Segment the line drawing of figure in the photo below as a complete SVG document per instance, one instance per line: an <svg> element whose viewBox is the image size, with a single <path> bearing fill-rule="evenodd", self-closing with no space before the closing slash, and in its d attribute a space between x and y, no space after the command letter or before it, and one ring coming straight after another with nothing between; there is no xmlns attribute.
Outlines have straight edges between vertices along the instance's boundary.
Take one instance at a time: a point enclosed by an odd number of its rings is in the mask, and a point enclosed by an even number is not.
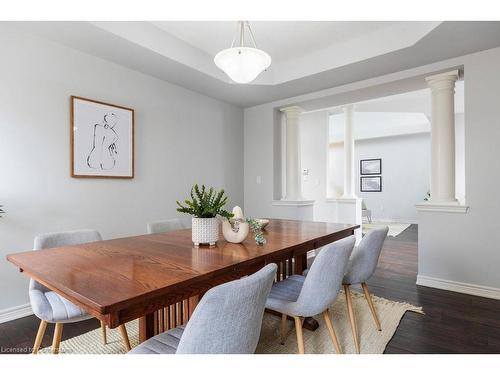
<svg viewBox="0 0 500 375"><path fill-rule="evenodd" d="M114 129L118 121L116 114L112 113L106 113L103 118L103 123L94 124L92 148L87 157L87 165L91 168L105 170L113 169L116 163L116 159L115 156L118 155L118 150L116 144L119 138L118 135Z"/></svg>

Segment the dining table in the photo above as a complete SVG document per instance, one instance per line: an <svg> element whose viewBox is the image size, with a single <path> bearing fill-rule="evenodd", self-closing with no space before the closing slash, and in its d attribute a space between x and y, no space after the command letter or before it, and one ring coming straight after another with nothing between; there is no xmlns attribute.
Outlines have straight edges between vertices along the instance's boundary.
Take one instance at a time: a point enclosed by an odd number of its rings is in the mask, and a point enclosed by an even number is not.
<svg viewBox="0 0 500 375"><path fill-rule="evenodd" d="M262 245L257 244L252 233L241 243L230 243L220 238L214 247L195 247L192 242L190 229L112 239L76 245L46 249L42 251L27 251L7 255L7 260L17 266L19 270L78 306L105 323L111 329L139 318L139 341L142 342L155 335L187 323L203 293L216 286L252 274L267 264L275 262L278 266L276 281L282 280L293 274L301 274L307 266L307 253L353 234L360 225L278 219L271 219L263 231L266 243ZM317 323L312 317L303 322L306 328L313 329L317 327Z"/></svg>

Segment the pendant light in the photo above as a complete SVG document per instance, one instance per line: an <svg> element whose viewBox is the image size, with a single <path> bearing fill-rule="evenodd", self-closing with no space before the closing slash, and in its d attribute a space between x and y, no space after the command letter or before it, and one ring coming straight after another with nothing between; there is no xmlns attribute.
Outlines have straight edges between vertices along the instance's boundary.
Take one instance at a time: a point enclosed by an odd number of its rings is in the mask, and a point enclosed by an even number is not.
<svg viewBox="0 0 500 375"><path fill-rule="evenodd" d="M256 79L258 75L268 68L271 64L271 57L265 52L257 48L253 34L248 21L238 21L238 30L234 38L230 48L224 49L217 54L214 59L215 64L231 78L234 82L242 84L249 83ZM248 47L244 46L245 38L245 29L247 27L253 47ZM239 46L233 46L239 33Z"/></svg>

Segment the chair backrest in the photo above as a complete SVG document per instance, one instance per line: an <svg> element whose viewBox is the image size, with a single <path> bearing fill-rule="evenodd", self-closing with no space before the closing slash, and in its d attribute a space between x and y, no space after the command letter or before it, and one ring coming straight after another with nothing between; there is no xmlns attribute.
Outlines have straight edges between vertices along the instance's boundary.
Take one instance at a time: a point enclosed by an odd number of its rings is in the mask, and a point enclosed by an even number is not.
<svg viewBox="0 0 500 375"><path fill-rule="evenodd" d="M351 257L344 280L344 284L356 284L365 282L372 276L375 271L382 248L389 229L387 226L382 228L372 230L366 233L358 246L354 251Z"/></svg>
<svg viewBox="0 0 500 375"><path fill-rule="evenodd" d="M324 247L316 257L305 279L299 296L293 307L294 312L299 316L313 316L326 310L334 302L341 287L343 279L350 255L355 245L355 236L349 236Z"/></svg>
<svg viewBox="0 0 500 375"><path fill-rule="evenodd" d="M64 246L69 246L98 241L103 240L99 232L95 230L75 230L77 231L58 232L42 234L37 235L34 240L34 250L40 250ZM29 290L35 290L49 291L46 287L32 279L31 278Z"/></svg>
<svg viewBox="0 0 500 375"><path fill-rule="evenodd" d="M163 233L183 229L185 229L185 227L181 220L177 218L172 219L159 221L151 222L147 224L147 230L149 234Z"/></svg>
<svg viewBox="0 0 500 375"><path fill-rule="evenodd" d="M259 339L266 300L270 292L277 268L276 264L269 264L253 275L215 287L208 291L201 300L187 324L178 346L176 354L254 354Z"/></svg>

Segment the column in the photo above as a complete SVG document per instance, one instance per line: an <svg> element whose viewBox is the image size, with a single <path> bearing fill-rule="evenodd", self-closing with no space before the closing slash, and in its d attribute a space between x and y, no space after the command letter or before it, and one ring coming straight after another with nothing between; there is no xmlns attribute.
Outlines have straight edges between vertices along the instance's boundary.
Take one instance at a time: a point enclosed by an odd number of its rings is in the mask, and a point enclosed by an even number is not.
<svg viewBox="0 0 500 375"><path fill-rule="evenodd" d="M427 77L426 80L431 90L432 117L431 118L431 174L430 191L431 195L429 203L450 204L458 204L455 194L455 115L454 104L455 82L457 81L459 74L458 70L452 71Z"/></svg>
<svg viewBox="0 0 500 375"><path fill-rule="evenodd" d="M354 145L353 122L353 106L354 105L350 104L343 107L344 115L344 193L342 198L357 198L354 189L355 184L354 181L355 174L354 151Z"/></svg>
<svg viewBox="0 0 500 375"><path fill-rule="evenodd" d="M286 127L286 162L286 173L285 200L294 201L303 200L301 189L300 152L300 114L302 113L302 109L297 106L293 106L280 109L285 114Z"/></svg>
<svg viewBox="0 0 500 375"><path fill-rule="evenodd" d="M302 108L295 106L290 106L279 110L284 114L285 124L285 195L282 199L273 201L273 217L287 219L312 221L314 219L313 214L313 210L314 200L305 200L302 195L301 170L300 137L300 117L302 112Z"/></svg>

